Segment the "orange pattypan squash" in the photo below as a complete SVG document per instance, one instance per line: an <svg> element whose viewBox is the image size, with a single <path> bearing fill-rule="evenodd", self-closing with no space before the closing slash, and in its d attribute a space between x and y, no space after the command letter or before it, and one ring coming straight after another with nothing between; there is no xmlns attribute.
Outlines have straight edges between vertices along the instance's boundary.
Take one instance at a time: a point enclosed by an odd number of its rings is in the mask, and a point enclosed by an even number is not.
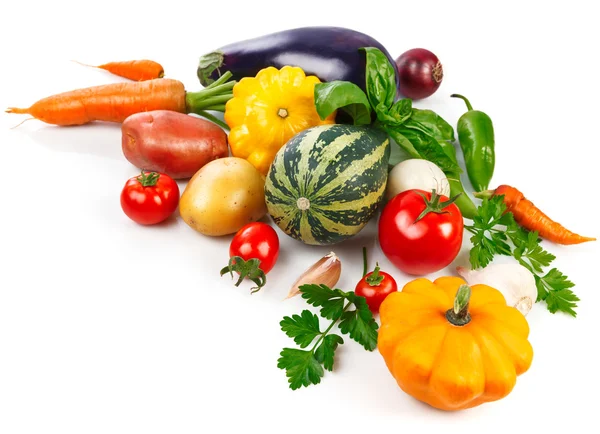
<svg viewBox="0 0 600 434"><path fill-rule="evenodd" d="M322 121L316 110L314 96L314 86L321 81L315 76L307 76L300 67L285 66L280 69L269 67L263 69L254 77L244 77L233 87L233 98L226 103L224 118L231 130L228 139L233 156L245 159L255 166L263 175L267 174L271 164L280 148L297 133L314 126L334 123L336 111Z"/></svg>
<svg viewBox="0 0 600 434"><path fill-rule="evenodd" d="M532 363L533 351L528 339L529 327L524 316L516 309L507 305L504 297L498 290L486 285L467 286L463 279L456 277L440 277L433 282L424 278L416 279L404 286L401 292L392 293L383 302L380 309L381 325L378 336L378 348L388 368L402 390L417 399L439 409L451 411L474 407L483 403L498 400L509 394L515 385L517 376L527 371Z"/></svg>

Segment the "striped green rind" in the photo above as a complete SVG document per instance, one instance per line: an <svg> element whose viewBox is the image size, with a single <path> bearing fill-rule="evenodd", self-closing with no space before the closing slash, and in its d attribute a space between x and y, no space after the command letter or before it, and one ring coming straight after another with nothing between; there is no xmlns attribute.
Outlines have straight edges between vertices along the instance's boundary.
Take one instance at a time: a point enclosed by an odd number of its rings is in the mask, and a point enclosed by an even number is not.
<svg viewBox="0 0 600 434"><path fill-rule="evenodd" d="M294 136L277 154L266 177L265 192L268 211L273 220L286 234L307 244L316 245L329 245L339 243L358 233L368 222L374 214L382 199L387 181L390 148L388 136L382 131L368 127L335 124L313 127ZM311 206L305 210L299 209L298 202L300 198L307 198Z"/></svg>

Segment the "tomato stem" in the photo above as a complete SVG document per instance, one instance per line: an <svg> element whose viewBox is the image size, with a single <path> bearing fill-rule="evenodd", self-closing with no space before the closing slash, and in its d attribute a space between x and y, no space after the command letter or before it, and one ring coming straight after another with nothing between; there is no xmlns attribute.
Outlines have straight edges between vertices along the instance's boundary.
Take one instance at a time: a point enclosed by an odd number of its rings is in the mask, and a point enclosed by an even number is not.
<svg viewBox="0 0 600 434"><path fill-rule="evenodd" d="M416 219L414 223L416 223L425 217L428 213L444 214L449 212L444 209L446 208L457 200L462 193L459 193L453 197L445 201L440 201L441 197L434 188L433 190L432 188L431 199L427 199L425 195L418 193L423 199L425 203L425 209L421 213Z"/></svg>
<svg viewBox="0 0 600 434"><path fill-rule="evenodd" d="M382 282L384 280L384 276L379 273L380 272L380 268L378 264L376 262L376 266L373 272L369 276L365 278L365 281L371 286L379 286Z"/></svg>
<svg viewBox="0 0 600 434"><path fill-rule="evenodd" d="M368 272L367 253L367 248L365 247L363 247L363 278Z"/></svg>
<svg viewBox="0 0 600 434"><path fill-rule="evenodd" d="M148 187L155 186L157 183L160 176L160 174L156 172L151 172L147 173L143 170L142 169L141 174L141 175L137 177L137 179L143 187Z"/></svg>

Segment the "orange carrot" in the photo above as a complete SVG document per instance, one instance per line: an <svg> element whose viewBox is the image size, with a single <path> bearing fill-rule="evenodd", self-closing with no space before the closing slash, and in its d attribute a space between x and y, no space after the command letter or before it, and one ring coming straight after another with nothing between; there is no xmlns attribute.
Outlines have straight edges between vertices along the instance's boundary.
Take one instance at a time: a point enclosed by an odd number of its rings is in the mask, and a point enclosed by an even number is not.
<svg viewBox="0 0 600 434"><path fill-rule="evenodd" d="M134 113L158 110L168 110L184 113L194 113L203 116L224 127L227 125L206 111L224 111L226 102L231 98L235 81L227 82L232 74L228 72L205 89L195 92L186 92L182 82L172 79L155 79L146 81L108 84L69 91L44 98L27 108L7 108L6 113L27 114L46 123L64 126L69 125L80 125L95 121L115 122L120 123Z"/></svg>
<svg viewBox="0 0 600 434"><path fill-rule="evenodd" d="M97 86L75 90L51 96L38 101L28 108L7 108L7 113L13 113L28 114L46 123L65 126L70 125L79 125L94 121L121 122L134 113L160 109L186 113L186 93L183 84L177 80L167 79L156 79L147 81L131 83L119 83Z"/></svg>
<svg viewBox="0 0 600 434"><path fill-rule="evenodd" d="M572 232L550 218L538 208L517 189L508 185L501 185L494 190L490 190L479 193L475 193L475 196L482 198L488 198L492 196L504 196L503 201L506 205L507 211L512 213L516 222L526 229L533 231L537 231L540 237L558 244L568 245L581 243L589 241L595 241L596 238L585 237Z"/></svg>
<svg viewBox="0 0 600 434"><path fill-rule="evenodd" d="M111 62L96 66L77 62L82 65L92 67L103 69L115 75L136 81L142 81L160 78L164 77L164 70L161 64L154 61L144 59L142 60L138 60L115 62Z"/></svg>

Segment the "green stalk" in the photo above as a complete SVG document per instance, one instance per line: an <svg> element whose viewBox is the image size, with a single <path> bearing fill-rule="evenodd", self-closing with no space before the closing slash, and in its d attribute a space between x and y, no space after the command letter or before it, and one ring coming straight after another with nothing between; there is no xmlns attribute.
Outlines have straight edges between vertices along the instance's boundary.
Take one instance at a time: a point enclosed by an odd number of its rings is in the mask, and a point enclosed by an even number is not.
<svg viewBox="0 0 600 434"><path fill-rule="evenodd" d="M227 124L211 114L205 111L200 111L195 114L197 114L209 120L227 130L231 129L230 128Z"/></svg>
<svg viewBox="0 0 600 434"><path fill-rule="evenodd" d="M311 350L314 354L314 352L318 346L329 332L339 320L352 303L348 302L344 308L340 317L332 321L332 322L329 326L320 336Z"/></svg>
<svg viewBox="0 0 600 434"><path fill-rule="evenodd" d="M461 285L458 289L454 301L454 306L446 312L446 319L452 324L456 326L463 326L467 324L472 320L468 311L471 294L471 288L467 285Z"/></svg>
<svg viewBox="0 0 600 434"><path fill-rule="evenodd" d="M194 92L187 92L185 97L186 99L186 107L187 113L193 113L202 115L205 110L225 112L225 103L230 100L233 96L232 90L237 81L227 81L232 76L229 71L216 81L202 90Z"/></svg>

